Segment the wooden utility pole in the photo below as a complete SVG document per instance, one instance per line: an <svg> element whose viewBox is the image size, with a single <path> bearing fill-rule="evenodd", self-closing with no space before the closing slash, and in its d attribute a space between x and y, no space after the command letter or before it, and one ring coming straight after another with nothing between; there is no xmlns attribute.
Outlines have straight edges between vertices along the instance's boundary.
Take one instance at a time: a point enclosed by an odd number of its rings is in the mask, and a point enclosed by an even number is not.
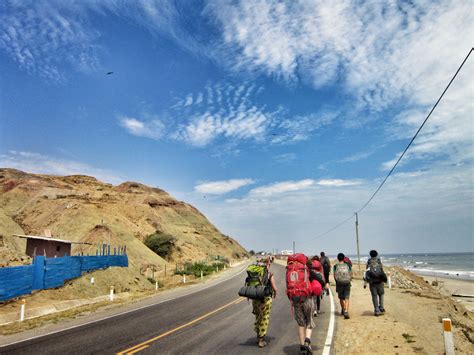
<svg viewBox="0 0 474 355"><path fill-rule="evenodd" d="M357 212L355 213L356 217L355 226L356 230L356 234L357 250L358 261L359 269L359 273L361 272L360 257L359 239L358 226L358 214Z"/></svg>

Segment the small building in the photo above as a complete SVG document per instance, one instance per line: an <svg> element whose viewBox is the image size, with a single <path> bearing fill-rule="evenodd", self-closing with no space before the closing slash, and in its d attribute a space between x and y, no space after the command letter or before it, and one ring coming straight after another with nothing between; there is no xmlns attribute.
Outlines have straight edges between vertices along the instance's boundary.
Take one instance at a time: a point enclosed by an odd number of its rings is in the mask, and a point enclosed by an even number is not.
<svg viewBox="0 0 474 355"><path fill-rule="evenodd" d="M13 236L17 237L27 239L26 246L26 254L31 257L34 257L38 255L43 255L48 258L70 256L72 244L89 244L91 243L76 242L60 239L44 236L15 235Z"/></svg>

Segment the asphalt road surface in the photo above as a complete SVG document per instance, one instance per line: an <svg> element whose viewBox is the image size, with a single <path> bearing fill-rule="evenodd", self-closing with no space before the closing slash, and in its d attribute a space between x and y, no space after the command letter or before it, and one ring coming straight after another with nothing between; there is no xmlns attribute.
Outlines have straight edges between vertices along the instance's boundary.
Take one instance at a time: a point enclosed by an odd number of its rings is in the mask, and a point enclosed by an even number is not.
<svg viewBox="0 0 474 355"><path fill-rule="evenodd" d="M237 296L238 289L244 284L245 272L216 285L185 296L131 312L52 334L6 346L0 348L0 354L111 354L115 353L168 354L299 354L299 348L296 323L293 317L289 302L285 294L284 267L273 263L272 268L277 282L278 294L273 304L267 336L268 346L262 349L257 347L256 336L253 330L254 317L252 313L251 302ZM322 301L321 309L322 313L315 319L317 327L313 332L312 340L313 352L317 354L322 352L327 334L330 315L330 300L327 296Z"/></svg>

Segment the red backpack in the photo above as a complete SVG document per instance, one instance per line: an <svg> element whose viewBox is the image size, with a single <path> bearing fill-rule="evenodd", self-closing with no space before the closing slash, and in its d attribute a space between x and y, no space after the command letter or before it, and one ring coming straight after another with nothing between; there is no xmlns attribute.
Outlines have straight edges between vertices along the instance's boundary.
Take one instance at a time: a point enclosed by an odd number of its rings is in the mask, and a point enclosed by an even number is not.
<svg viewBox="0 0 474 355"><path fill-rule="evenodd" d="M295 302L304 302L306 298L311 296L311 287L309 279L309 270L306 264L307 257L303 254L295 254L288 256L286 271L286 275L287 295L290 301Z"/></svg>

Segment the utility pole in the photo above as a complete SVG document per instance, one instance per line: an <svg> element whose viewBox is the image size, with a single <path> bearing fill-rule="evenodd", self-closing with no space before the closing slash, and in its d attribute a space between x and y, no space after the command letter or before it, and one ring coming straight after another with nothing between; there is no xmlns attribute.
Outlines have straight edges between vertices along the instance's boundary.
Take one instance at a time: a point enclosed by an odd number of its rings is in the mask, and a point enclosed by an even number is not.
<svg viewBox="0 0 474 355"><path fill-rule="evenodd" d="M357 252L359 268L359 273L361 272L360 257L359 239L358 226L359 225L358 220L358 214L357 212L355 213L356 217L355 225L356 229L356 236L357 248Z"/></svg>
<svg viewBox="0 0 474 355"><path fill-rule="evenodd" d="M295 243L295 241L293 241L293 254L296 254Z"/></svg>

